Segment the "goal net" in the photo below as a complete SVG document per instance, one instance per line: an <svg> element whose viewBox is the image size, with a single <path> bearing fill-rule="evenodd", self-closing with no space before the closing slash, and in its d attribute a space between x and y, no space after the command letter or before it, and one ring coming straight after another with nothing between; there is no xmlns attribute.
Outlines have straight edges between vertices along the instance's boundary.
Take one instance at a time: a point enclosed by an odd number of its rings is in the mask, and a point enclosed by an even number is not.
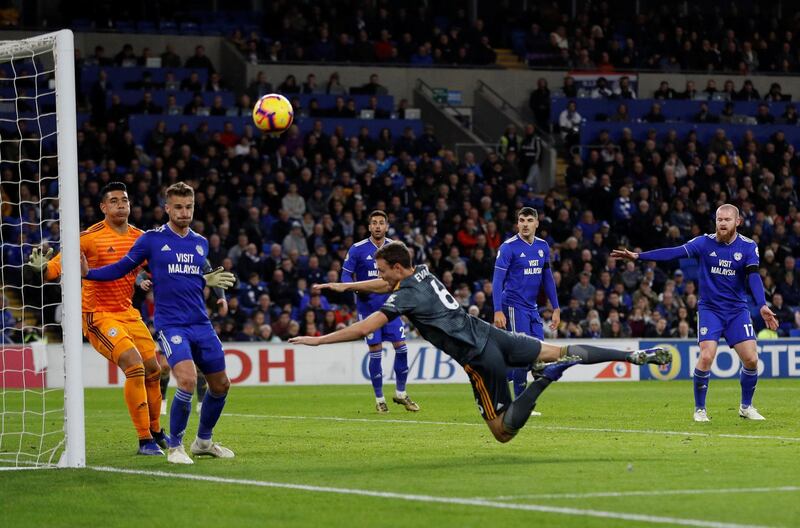
<svg viewBox="0 0 800 528"><path fill-rule="evenodd" d="M62 466L79 467L84 465L83 398L81 378L81 317L74 46L72 32L65 30L24 40L0 42L0 278L2 318L0 337L0 469ZM62 277L47 282L42 272L26 264L34 248L62 252Z"/></svg>

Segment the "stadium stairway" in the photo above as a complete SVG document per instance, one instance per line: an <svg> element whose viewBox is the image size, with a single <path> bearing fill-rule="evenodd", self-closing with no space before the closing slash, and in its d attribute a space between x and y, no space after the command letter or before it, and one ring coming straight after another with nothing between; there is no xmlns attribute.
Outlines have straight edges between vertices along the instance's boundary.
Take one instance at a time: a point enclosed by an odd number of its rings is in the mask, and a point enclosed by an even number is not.
<svg viewBox="0 0 800 528"><path fill-rule="evenodd" d="M517 70L527 69L526 64L520 60L519 56L511 49L505 48L495 48L496 56L496 64L506 69L519 69Z"/></svg>

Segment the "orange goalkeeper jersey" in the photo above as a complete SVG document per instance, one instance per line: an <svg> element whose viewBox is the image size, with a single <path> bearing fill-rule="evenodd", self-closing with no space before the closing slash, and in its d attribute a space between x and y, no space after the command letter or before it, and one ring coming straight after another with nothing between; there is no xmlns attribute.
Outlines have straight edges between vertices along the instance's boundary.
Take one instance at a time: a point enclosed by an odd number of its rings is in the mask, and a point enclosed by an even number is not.
<svg viewBox="0 0 800 528"><path fill-rule="evenodd" d="M144 232L137 228L129 225L127 234L119 234L103 220L80 233L80 250L86 256L90 269L96 268L115 263L125 256L133 244ZM107 282L82 281L82 312L122 312L132 308L131 300L139 267L126 276L116 280ZM53 280L60 276L62 268L61 263L61 253L48 262L46 276L47 280Z"/></svg>

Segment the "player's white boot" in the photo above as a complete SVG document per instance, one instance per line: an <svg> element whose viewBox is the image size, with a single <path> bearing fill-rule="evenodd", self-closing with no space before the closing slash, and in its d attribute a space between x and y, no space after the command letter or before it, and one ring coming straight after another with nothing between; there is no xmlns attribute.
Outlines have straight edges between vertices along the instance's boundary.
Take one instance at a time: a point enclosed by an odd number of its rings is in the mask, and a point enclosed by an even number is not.
<svg viewBox="0 0 800 528"><path fill-rule="evenodd" d="M207 455L218 458L234 458L235 456L232 450L212 441L211 439L205 440L196 437L190 448L191 452L195 455Z"/></svg>
<svg viewBox="0 0 800 528"><path fill-rule="evenodd" d="M194 463L194 462L187 454L182 444L177 447L173 448L169 448L168 452L167 459L169 463L178 464L183 464L190 465Z"/></svg>
<svg viewBox="0 0 800 528"><path fill-rule="evenodd" d="M168 407L168 402L166 398L163 398L161 404L160 415L167 415Z"/></svg>
<svg viewBox="0 0 800 528"><path fill-rule="evenodd" d="M738 412L740 417L746 419L761 421L766 419L757 411L757 409L751 405L749 406L744 406L740 405Z"/></svg>
<svg viewBox="0 0 800 528"><path fill-rule="evenodd" d="M710 419L707 414L706 409L696 409L693 416L693 420L696 422L710 422Z"/></svg>

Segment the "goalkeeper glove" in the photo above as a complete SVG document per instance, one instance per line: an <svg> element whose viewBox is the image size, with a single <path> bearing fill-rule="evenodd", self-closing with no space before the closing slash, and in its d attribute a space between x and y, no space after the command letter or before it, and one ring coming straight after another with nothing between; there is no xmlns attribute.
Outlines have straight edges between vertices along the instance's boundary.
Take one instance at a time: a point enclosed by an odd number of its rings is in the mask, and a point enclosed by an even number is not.
<svg viewBox="0 0 800 528"><path fill-rule="evenodd" d="M203 276L206 282L209 287L218 287L223 289L227 289L234 285L236 281L235 276L232 272L225 271L223 267L219 267Z"/></svg>
<svg viewBox="0 0 800 528"><path fill-rule="evenodd" d="M53 249L51 247L46 254L42 254L41 249L39 248L33 248L28 264L38 272L40 272L47 267L47 264L52 257L53 253Z"/></svg>

